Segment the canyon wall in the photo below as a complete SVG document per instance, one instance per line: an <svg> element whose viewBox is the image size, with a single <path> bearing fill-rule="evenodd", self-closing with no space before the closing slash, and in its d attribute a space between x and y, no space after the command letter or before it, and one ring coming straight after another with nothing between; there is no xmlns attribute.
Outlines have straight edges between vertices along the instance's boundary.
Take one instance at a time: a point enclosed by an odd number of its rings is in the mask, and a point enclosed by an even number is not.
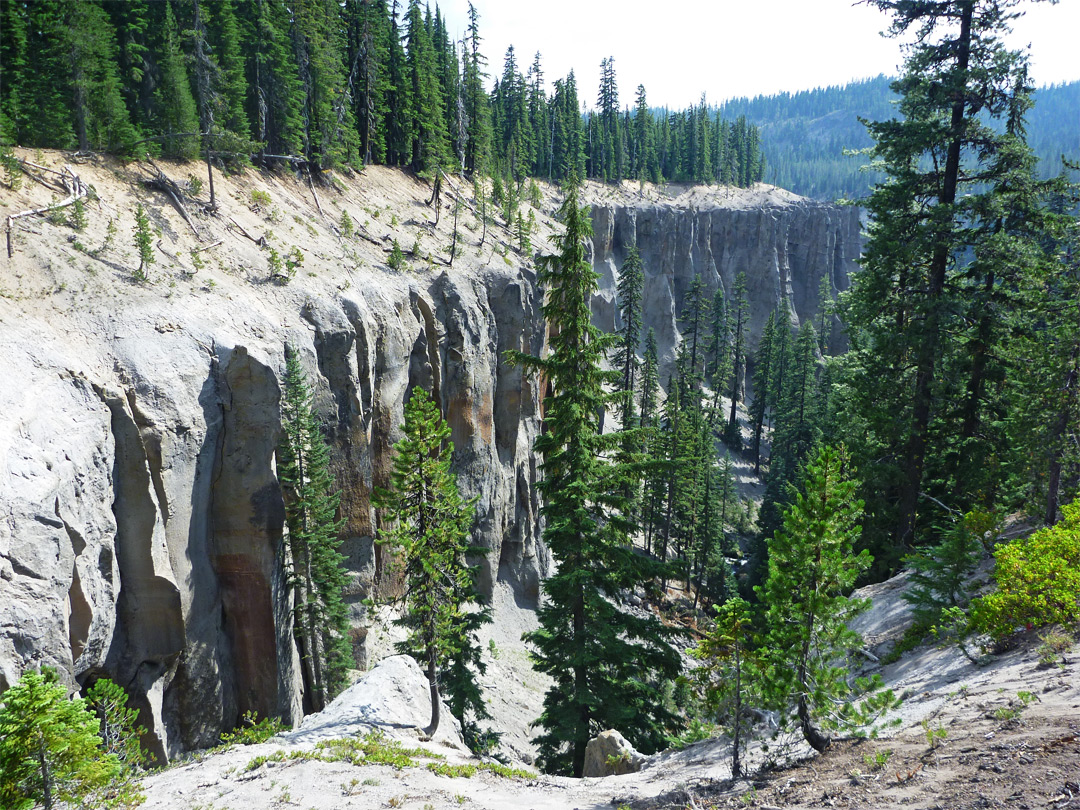
<svg viewBox="0 0 1080 810"><path fill-rule="evenodd" d="M411 272L391 272L384 265L390 237L437 252L450 243L449 216L432 225L424 185L396 171L372 169L314 205L300 179L257 173L217 181L229 215L199 216L192 226L114 166L79 167L97 190L88 233L74 234L62 223L38 220L15 235L15 252L0 274L0 651L0 692L30 667L53 666L74 689L107 675L128 690L149 733L146 742L160 758L213 744L247 712L298 722L304 705L300 665L292 633L287 571L283 571L284 507L275 465L285 344L295 347L311 382L339 487L357 668L369 665L367 596L393 596L400 587L380 546L370 492L387 484L405 401L416 384L433 391L452 430L455 469L464 494L479 496L475 540L490 552L478 561L483 593L504 582L522 610L534 607L551 560L541 540L536 487L540 396L536 383L504 360L509 348L539 354L544 346L541 295L530 262L512 251L510 234L493 227L482 245L476 223L466 222L456 266L414 253ZM737 203L594 204L594 257L603 282L593 312L605 329L618 326L613 288L627 245L637 244L646 262L646 318L670 359L684 294L695 274L730 291L736 273L748 273L752 339L777 301L788 300L795 320L813 317L821 277L842 290L859 244L855 213L787 197L777 200L736 194ZM160 238L149 285L131 280L130 220L135 201L146 203ZM267 242L303 251L304 269L287 287L266 282ZM5 213L41 204L48 194L33 185L0 201ZM549 252L555 196L548 192L536 243ZM365 239L345 237L333 223L349 209ZM246 204L255 185L273 197L271 212ZM117 222L126 247L110 241L105 224Z"/></svg>

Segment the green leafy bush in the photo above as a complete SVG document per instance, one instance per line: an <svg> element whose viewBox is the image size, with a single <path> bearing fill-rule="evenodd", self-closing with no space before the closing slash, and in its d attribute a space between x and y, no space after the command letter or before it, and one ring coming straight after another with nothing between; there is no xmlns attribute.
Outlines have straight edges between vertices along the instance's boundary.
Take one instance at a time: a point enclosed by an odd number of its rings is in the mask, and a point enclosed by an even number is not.
<svg viewBox="0 0 1080 810"><path fill-rule="evenodd" d="M1034 627L1055 624L1070 624L1080 619L1080 500L1063 508L1063 519L1057 524L1006 544L995 552L996 565L994 575L999 590L972 602L972 623L975 628L996 638L1007 636L1020 626Z"/></svg>

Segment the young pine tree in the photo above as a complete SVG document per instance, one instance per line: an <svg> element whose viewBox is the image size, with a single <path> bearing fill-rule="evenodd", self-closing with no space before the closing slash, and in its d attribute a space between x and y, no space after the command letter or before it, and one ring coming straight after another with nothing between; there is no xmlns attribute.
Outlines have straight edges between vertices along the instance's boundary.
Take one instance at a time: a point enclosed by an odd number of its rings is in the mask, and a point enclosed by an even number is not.
<svg viewBox="0 0 1080 810"><path fill-rule="evenodd" d="M390 490L376 492L376 506L385 510L378 543L388 545L398 554L405 585L405 612L401 622L410 632L401 649L417 657L426 669L431 699L431 720L424 734L431 737L440 724L439 671L447 669L450 706L461 721L466 720L466 711L471 709L476 721L486 716L473 669L480 657L474 631L488 614L473 612L479 601L474 582L474 572L465 561L466 554L477 550L469 542L478 499L462 499L450 468L453 449L449 429L432 397L417 385L405 407L404 437L396 443Z"/></svg>
<svg viewBox="0 0 1080 810"><path fill-rule="evenodd" d="M591 232L588 211L580 207L577 185L572 182L560 213L565 230L557 239L559 254L541 257L539 277L548 294L542 309L552 333L549 355L544 359L516 353L511 357L531 372L545 375L551 390L545 402L545 430L534 446L542 458L543 478L539 486L543 499L544 537L557 563L557 573L544 582L545 599L539 610L539 628L525 636L534 649L535 668L553 678L539 722L544 731L535 739L546 770L581 776L587 743L598 728L618 728L640 749L656 750L676 720L662 704L662 682L678 674L678 658L666 640L667 633L656 619L624 613L618 606L617 592L650 582L659 567L635 552L628 538L619 483L628 472L607 460L620 441L617 434L600 434L599 417L610 399L604 388L609 376L600 367L604 351L614 340L592 325L589 303L598 281L587 257L585 243Z"/></svg>
<svg viewBox="0 0 1080 810"><path fill-rule="evenodd" d="M844 595L854 586L856 578L872 564L869 552L853 553L861 531L862 502L855 495L857 484L846 449L823 447L806 468L802 490L784 515L783 528L775 532L769 543L768 580L758 592L767 609L765 649L770 651L765 697L768 703L785 717L794 703L798 724L807 742L820 753L832 743L826 729L866 724L875 712L893 705L891 693L886 692L857 706L851 702L852 692L842 659L862 644L860 636L846 627L849 620L870 605L868 600L852 599Z"/></svg>
<svg viewBox="0 0 1080 810"><path fill-rule="evenodd" d="M348 636L348 616L342 593L345 582L344 559L338 550L337 533L342 523L336 516L340 498L329 467L329 451L312 406L312 395L295 349L287 346L282 409L282 439L278 452L278 472L285 498L288 560L295 597L294 630L302 654L306 701L310 710L319 711L343 688L351 657Z"/></svg>
<svg viewBox="0 0 1080 810"><path fill-rule="evenodd" d="M746 747L743 735L752 729L744 716L744 708L754 704L759 696L760 681L752 616L749 603L739 597L733 597L718 607L714 625L691 654L704 662L694 675L704 688L706 704L721 720L723 728L732 737L732 778L742 776L741 754Z"/></svg>
<svg viewBox="0 0 1080 810"><path fill-rule="evenodd" d="M55 671L45 668L42 672L28 671L0 697L0 804L11 810L30 810L41 805L45 810L76 803L91 802L104 791L122 771L116 755L102 750L98 719L82 699L69 700L66 688L58 681Z"/></svg>

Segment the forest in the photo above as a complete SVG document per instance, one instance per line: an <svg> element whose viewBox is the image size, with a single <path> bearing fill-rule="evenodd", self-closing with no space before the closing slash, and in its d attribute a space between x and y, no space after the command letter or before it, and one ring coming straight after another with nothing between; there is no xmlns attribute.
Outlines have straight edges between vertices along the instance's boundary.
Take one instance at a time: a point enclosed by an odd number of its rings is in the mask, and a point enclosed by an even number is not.
<svg viewBox="0 0 1080 810"><path fill-rule="evenodd" d="M550 99L539 52L526 68L511 45L500 70L490 77L477 11L470 5L469 26L462 41L452 40L439 9L411 0L403 10L382 0L348 0L344 2L264 0L4 0L0 34L0 143L30 147L90 150L133 156L148 152L170 158L270 164L299 161L315 170L374 163L405 167L431 177L439 171L466 171L522 181L527 175L561 181L572 175L609 181L636 179L752 185L764 172L759 132L742 117L729 122L704 105L654 117L642 85L635 90L634 113L620 99L613 58L604 59L594 108L572 72L555 83Z"/></svg>
<svg viewBox="0 0 1080 810"><path fill-rule="evenodd" d="M765 181L806 196L827 200L844 199L858 201L866 199L874 185L886 179L883 172L868 166L869 158L866 152L874 143L861 120L880 121L893 116L898 98L891 88L892 79L880 76L839 86L766 96L730 99L717 106L721 117L745 118L759 129L766 164ZM1080 81L1040 87L1031 94L1034 106L1027 115L1027 141L1038 161L1038 172L1044 178L1062 172L1062 158L1076 158L1074 112L1080 104Z"/></svg>
<svg viewBox="0 0 1080 810"><path fill-rule="evenodd" d="M863 201L869 217L860 271L839 298L825 284L819 318L798 325L784 308L774 312L755 351L749 351L746 276L710 295L701 278L685 294L674 374L662 380L654 334L642 330L642 262L631 248L618 272L619 331L605 334L593 324L590 303L598 282L589 257L590 215L579 196L581 179L703 182L748 186L772 172L802 171L767 156L766 99L657 115L638 86L633 111L620 103L613 59L604 60L595 108L584 112L572 72L547 97L539 54L524 74L511 48L489 91L477 13L462 43L451 42L439 10L360 0L179 0L175 2L46 0L3 4L1 132L8 144L243 163L301 165L312 172L382 163L407 168L434 183L446 172L519 184L530 177L561 181L564 191L554 252L534 258L549 337L543 356L509 351L504 360L545 383L544 430L536 442L543 535L557 568L544 583L537 628L525 634L533 667L551 678L535 741L545 771L581 776L588 742L599 729L618 728L644 753L684 739L689 721L706 717L731 731L737 775L745 705L767 707L817 751L896 705L892 696L851 678L842 664L861 644L844 623L866 605L849 598L854 586L912 569L920 634L1006 636L1018 627L1078 619L1076 497L1080 492L1080 268L1075 189L1063 174L1043 172L1028 138L1036 98L1025 55L1001 43L1019 0L868 1L891 15L893 35L915 38L902 74L883 89L883 78L856 85L849 95L868 105L865 137L878 180ZM436 730L440 687L479 752L498 741L484 728L475 629L485 621L468 564L474 501L460 496L451 471L449 432L437 405L415 390L407 408L390 487L373 495L386 527L377 542L395 547L405 561L407 650L425 663ZM299 366L290 355L283 418L282 480L289 523L296 624L314 711L343 687L346 668L335 494L322 437ZM628 593L671 611L679 599L701 625L700 671L689 679L671 642L678 631L657 613L626 608ZM997 548L999 591L976 598L966 583L977 562ZM800 95L792 102L806 118L830 118L842 88ZM997 545L1005 519L1020 513L1050 528L1025 541ZM759 508L738 495L734 460L750 463L766 485ZM856 190L830 174L813 192ZM23 688L56 693L51 675ZM844 345L828 345L835 321L843 325ZM840 127L825 151L847 145ZM793 153L809 172L816 157Z"/></svg>

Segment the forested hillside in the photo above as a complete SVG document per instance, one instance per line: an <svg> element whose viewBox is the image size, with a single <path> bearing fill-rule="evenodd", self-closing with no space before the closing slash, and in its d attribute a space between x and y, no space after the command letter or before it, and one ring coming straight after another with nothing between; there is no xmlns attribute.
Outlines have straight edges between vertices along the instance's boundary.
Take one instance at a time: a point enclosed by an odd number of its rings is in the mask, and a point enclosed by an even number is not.
<svg viewBox="0 0 1080 810"><path fill-rule="evenodd" d="M561 180L573 174L610 181L632 178L750 185L763 176L758 133L742 119L728 123L703 105L653 119L643 85L636 89L634 117L619 92L613 59L604 59L594 112L581 113L591 94L579 87L573 72L556 82L549 98L539 52L524 69L511 45L499 71L488 66L477 11L470 5L470 25L461 42L452 41L439 9L411 0L402 12L382 0L350 0L332 4L316 0L47 0L3 3L0 24L0 142L22 146L103 151L132 156L147 152L175 158L304 162L315 169L374 163L402 166L434 176L437 170L477 172L521 181L528 175Z"/></svg>
<svg viewBox="0 0 1080 810"><path fill-rule="evenodd" d="M873 142L860 118L872 121L885 120L897 114L897 96L890 88L891 78L880 77L801 92L733 99L719 105L719 114L725 118L744 117L760 130L766 167L765 180L800 194L820 199L864 199L874 184L884 180L883 172L865 169L870 160L865 153L849 154L873 146ZM1080 157L1080 136L1077 132L1077 121L1080 114L1080 81L1040 88L1031 96L1035 103L1027 118L1028 143L1038 160L1039 173L1046 178L1062 170L1062 156L1075 161Z"/></svg>

